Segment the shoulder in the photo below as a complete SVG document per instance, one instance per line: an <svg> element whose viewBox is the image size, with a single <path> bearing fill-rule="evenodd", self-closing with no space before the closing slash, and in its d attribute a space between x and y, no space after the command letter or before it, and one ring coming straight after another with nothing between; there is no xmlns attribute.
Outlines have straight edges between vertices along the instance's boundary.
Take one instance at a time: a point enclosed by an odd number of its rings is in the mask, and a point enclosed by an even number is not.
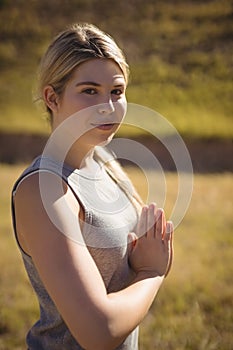
<svg viewBox="0 0 233 350"><path fill-rule="evenodd" d="M54 240L58 232L67 233L67 236L74 236L77 231L77 226L79 229L79 221L80 209L79 204L70 188L58 175L47 172L36 172L25 178L19 183L17 190L14 196L14 207L16 227L16 231L21 245L28 254L32 256L39 247L44 248L44 244L48 245L50 240L54 245Z"/></svg>
<svg viewBox="0 0 233 350"><path fill-rule="evenodd" d="M34 218L36 222L43 218L47 215L47 208L58 208L57 203L63 202L67 203L68 207L76 211L76 213L79 212L79 204L74 195L72 191L69 187L67 183L59 176L51 172L45 171L38 171L26 176L19 182L14 195L14 203L16 210L17 217L23 220L24 218L28 222L29 217L29 213ZM62 211L58 214L62 215Z"/></svg>
<svg viewBox="0 0 233 350"><path fill-rule="evenodd" d="M68 186L66 182L59 176L53 172L44 170L40 171L39 170L31 173L27 174L20 179L17 184L14 191L16 199L17 198L23 197L24 199L29 198L35 198L39 195L41 196L44 191L49 192L56 190L56 193L59 189L64 195L68 190Z"/></svg>

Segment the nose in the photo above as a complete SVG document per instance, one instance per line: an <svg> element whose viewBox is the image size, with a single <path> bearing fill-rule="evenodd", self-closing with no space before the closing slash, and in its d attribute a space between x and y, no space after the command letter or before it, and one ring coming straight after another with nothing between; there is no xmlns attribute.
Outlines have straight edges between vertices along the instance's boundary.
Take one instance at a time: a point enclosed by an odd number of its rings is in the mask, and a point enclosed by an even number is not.
<svg viewBox="0 0 233 350"><path fill-rule="evenodd" d="M98 110L99 113L101 114L105 114L105 115L113 113L115 110L114 104L112 100L110 99L109 98L108 102L103 103L99 105Z"/></svg>

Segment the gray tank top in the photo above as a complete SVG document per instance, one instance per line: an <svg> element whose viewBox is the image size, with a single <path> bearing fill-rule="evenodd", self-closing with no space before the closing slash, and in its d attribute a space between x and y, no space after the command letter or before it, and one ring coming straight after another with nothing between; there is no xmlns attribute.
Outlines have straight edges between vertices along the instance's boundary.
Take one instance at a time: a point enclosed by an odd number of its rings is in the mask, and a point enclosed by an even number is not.
<svg viewBox="0 0 233 350"><path fill-rule="evenodd" d="M17 239L16 224L14 210L14 196L21 181L26 177L33 173L41 171L48 171L61 176L71 189L84 210L85 222L82 232L90 253L92 256L101 274L108 292L115 292L129 285L135 275L128 265L127 248L127 236L129 232L133 231L137 221L137 214L135 209L125 194L108 174L105 169L101 164L96 162L96 171L91 174L81 170L73 169L66 165L62 165L51 159L38 157L23 173L16 182L12 194L12 215L16 238L28 276L37 296L40 310L40 318L32 327L28 333L26 341L29 350L81 350L83 349L72 336L55 305L46 290L42 282L34 265L32 258L24 252ZM136 328L116 350L138 350L138 328Z"/></svg>

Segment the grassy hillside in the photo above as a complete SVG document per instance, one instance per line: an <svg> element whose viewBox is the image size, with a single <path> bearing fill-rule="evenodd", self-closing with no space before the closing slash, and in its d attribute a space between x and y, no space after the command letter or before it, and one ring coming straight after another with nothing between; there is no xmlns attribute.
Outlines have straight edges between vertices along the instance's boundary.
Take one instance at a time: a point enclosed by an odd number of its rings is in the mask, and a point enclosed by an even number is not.
<svg viewBox="0 0 233 350"><path fill-rule="evenodd" d="M0 130L40 132L48 131L40 113L32 103L31 91L35 81L36 68L40 58L52 36L70 23L77 21L90 21L113 35L125 52L131 67L131 81L128 90L128 100L154 109L169 119L183 135L210 137L233 137L232 101L233 91L232 83L233 49L232 42L233 26L232 3L227 0L190 1L180 0L136 0L112 2L107 0L50 0L16 1L0 0L0 72L1 76L0 87Z"/></svg>

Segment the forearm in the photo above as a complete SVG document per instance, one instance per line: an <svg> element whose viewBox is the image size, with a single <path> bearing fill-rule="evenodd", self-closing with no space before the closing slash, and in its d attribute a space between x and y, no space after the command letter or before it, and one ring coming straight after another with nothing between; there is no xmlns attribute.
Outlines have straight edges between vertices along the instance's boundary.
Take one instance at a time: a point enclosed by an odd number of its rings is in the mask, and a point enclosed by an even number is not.
<svg viewBox="0 0 233 350"><path fill-rule="evenodd" d="M163 281L163 277L159 276L154 276L150 273L139 272L131 285L120 291L108 294L102 293L96 284L96 290L99 290L98 295L98 310L90 308L83 317L83 322L76 330L76 326L72 327L74 332L73 334L77 341L81 341L82 346L87 350L98 349L107 349L109 350L114 349L122 343L125 339L141 322L147 313Z"/></svg>
<svg viewBox="0 0 233 350"><path fill-rule="evenodd" d="M153 275L149 272L141 272L137 274L137 275L132 284L126 288L118 292L109 294L108 297L109 301L108 305L109 311L109 327L114 338L115 337L124 337L137 327L146 315L162 283L164 278L163 276Z"/></svg>

